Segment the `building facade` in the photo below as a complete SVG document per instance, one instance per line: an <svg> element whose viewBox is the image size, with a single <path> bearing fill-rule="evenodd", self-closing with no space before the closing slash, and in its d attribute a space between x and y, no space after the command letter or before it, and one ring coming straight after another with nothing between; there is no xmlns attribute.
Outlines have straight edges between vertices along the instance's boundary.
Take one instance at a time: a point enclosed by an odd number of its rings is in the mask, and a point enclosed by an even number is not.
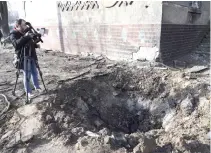
<svg viewBox="0 0 211 153"><path fill-rule="evenodd" d="M37 1L28 1L24 2L24 18L32 23L34 27L39 28L43 36L44 43L42 45L43 48L55 50L59 50L66 53L73 54L87 54L89 53L106 55L109 59L117 60L128 59L126 60L137 59L144 59L153 60L157 58L168 61L177 56L180 56L193 50L200 41L209 27L210 13L210 2L184 2L174 1L170 2L158 1L114 1L103 0L99 1L71 1L53 2Z"/></svg>

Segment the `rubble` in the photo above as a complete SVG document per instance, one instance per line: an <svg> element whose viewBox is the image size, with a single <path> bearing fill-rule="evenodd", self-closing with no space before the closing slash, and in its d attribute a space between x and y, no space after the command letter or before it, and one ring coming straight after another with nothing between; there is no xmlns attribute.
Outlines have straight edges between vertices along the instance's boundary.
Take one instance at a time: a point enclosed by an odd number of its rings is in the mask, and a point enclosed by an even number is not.
<svg viewBox="0 0 211 153"><path fill-rule="evenodd" d="M79 136L81 136L85 134L84 128L82 127L78 127L71 130L71 131L74 135Z"/></svg>
<svg viewBox="0 0 211 153"><path fill-rule="evenodd" d="M131 145L129 146L133 148L139 144L139 139L145 136L144 135L143 133L133 133L129 135L127 139L128 139L128 144Z"/></svg>
<svg viewBox="0 0 211 153"><path fill-rule="evenodd" d="M27 139L26 141L35 135L37 135L41 133L41 130L43 125L38 116L31 116L33 117L29 117L27 120L26 118L22 124L21 123L20 129L21 133L21 137Z"/></svg>
<svg viewBox="0 0 211 153"><path fill-rule="evenodd" d="M133 150L133 153L150 153L154 151L155 151L156 147L156 143L154 139L152 138L148 138L144 136L142 137L137 141L139 142Z"/></svg>
<svg viewBox="0 0 211 153"><path fill-rule="evenodd" d="M87 135L91 137L98 137L101 136L97 134L90 131L86 131L86 135Z"/></svg>
<svg viewBox="0 0 211 153"><path fill-rule="evenodd" d="M29 150L26 148L20 148L22 149L18 149L17 153L29 153Z"/></svg>
<svg viewBox="0 0 211 153"><path fill-rule="evenodd" d="M0 123L0 146L3 152L10 152L11 147L16 152L29 152L42 153L46 152L100 153L104 152L107 153L156 153L181 152L190 152L196 149L201 148L205 153L209 145L208 139L209 127L209 116L208 112L210 103L209 88L207 80L203 80L191 79L187 80L180 77L185 71L173 71L169 68L162 69L151 67L145 63L141 65L126 62L119 63L108 61L103 57L94 57L66 56L64 53L44 52L39 54L43 55L40 65L43 70L44 78L48 83L49 93L41 95L32 100L31 104L23 106L22 99L18 98L12 103L12 107L6 114L4 122ZM3 81L11 82L16 77L9 72L5 76L9 81L2 77L0 80L0 89L7 88L7 84L2 84ZM5 53L0 53L4 55L6 59L10 59L9 55ZM203 74L201 70L197 69L197 74ZM5 91L9 99L11 93ZM22 89L21 82L17 87ZM190 70L192 75L195 71ZM58 54L57 58L53 57Z"/></svg>
<svg viewBox="0 0 211 153"><path fill-rule="evenodd" d="M11 131L13 130L9 131L2 136L1 139L2 140L3 140L12 135L13 131Z"/></svg>
<svg viewBox="0 0 211 153"><path fill-rule="evenodd" d="M28 105L18 108L17 111L21 116L28 117L32 115L37 113L38 111L37 105L35 104L31 104L29 105Z"/></svg>
<svg viewBox="0 0 211 153"><path fill-rule="evenodd" d="M210 68L207 66L195 66L187 70L188 73L199 73L203 71L207 70Z"/></svg>
<svg viewBox="0 0 211 153"><path fill-rule="evenodd" d="M103 136L109 135L110 137L111 133L109 130L110 129L104 128L103 128L98 132L101 136L105 137Z"/></svg>
<svg viewBox="0 0 211 153"><path fill-rule="evenodd" d="M188 95L188 97L182 101L180 105L180 109L181 109L183 114L186 115L190 115L192 113L193 109L193 100L191 96L192 95Z"/></svg>
<svg viewBox="0 0 211 153"><path fill-rule="evenodd" d="M165 130L166 131L170 131L168 130L174 126L171 124L174 124L174 120L176 115L176 111L174 108L173 110L169 110L164 117L163 120L162 126Z"/></svg>

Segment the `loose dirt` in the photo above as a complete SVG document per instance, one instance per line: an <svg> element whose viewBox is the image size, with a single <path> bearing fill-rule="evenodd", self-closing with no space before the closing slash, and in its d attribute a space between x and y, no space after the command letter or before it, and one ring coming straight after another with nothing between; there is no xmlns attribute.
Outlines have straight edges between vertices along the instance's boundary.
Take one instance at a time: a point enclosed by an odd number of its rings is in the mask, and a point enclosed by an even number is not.
<svg viewBox="0 0 211 153"><path fill-rule="evenodd" d="M11 104L10 109L0 117L0 147L2 153L14 152L15 153L46 153L50 152L61 153L152 153L184 153L209 153L209 138L206 134L210 131L209 120L210 91L209 78L209 69L205 72L200 72L200 76L194 79L188 79L183 75L188 69L179 70L161 66L157 63L139 62L114 62L102 56L95 57L90 55L85 57L79 56L69 55L59 52L46 51L42 50L38 51L39 61L48 92L44 92L32 100L31 104L24 105L24 99L25 99L21 77L18 82L16 94L14 97L11 93L15 83L15 70L12 64L13 50L11 46L7 46L7 48L0 50L0 93L5 94L8 98ZM0 111L6 107L4 99L0 97Z"/></svg>

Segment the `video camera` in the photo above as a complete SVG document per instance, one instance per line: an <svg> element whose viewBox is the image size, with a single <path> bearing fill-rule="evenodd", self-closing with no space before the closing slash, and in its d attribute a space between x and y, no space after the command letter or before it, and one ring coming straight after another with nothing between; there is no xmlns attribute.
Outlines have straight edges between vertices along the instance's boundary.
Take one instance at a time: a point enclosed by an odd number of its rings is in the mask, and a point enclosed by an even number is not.
<svg viewBox="0 0 211 153"><path fill-rule="evenodd" d="M43 44L43 41L41 37L41 34L36 31L33 27L30 22L26 22L26 24L28 27L27 31L25 32L29 32L29 31L34 34L33 40L37 43L42 42Z"/></svg>

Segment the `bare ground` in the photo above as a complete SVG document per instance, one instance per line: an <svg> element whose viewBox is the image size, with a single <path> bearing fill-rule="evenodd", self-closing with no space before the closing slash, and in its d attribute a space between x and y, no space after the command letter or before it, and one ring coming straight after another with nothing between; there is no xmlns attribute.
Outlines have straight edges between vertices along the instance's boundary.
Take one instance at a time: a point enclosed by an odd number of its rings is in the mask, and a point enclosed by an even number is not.
<svg viewBox="0 0 211 153"><path fill-rule="evenodd" d="M183 152L190 153L209 153L209 140L207 134L210 130L209 121L210 90L209 79L209 70L199 73L195 73L193 78L190 77L190 73L186 73L190 69L174 69L161 66L157 63L137 62L123 62L117 63L109 60L101 56L96 57L92 56L85 57L69 55L57 52L38 51L40 65L47 88L48 92L39 95L33 99L31 104L24 106L24 101L25 97L23 94L22 75L19 80L17 90L17 96L13 96L11 93L15 83L15 70L12 64L13 50L11 46L0 50L0 93L5 94L11 104L10 108L7 112L0 116L0 145L1 151L6 153L10 152L19 153L23 152L42 153L54 152L59 153L119 153L168 153L172 152L177 153ZM0 112L6 107L4 99L0 96Z"/></svg>

